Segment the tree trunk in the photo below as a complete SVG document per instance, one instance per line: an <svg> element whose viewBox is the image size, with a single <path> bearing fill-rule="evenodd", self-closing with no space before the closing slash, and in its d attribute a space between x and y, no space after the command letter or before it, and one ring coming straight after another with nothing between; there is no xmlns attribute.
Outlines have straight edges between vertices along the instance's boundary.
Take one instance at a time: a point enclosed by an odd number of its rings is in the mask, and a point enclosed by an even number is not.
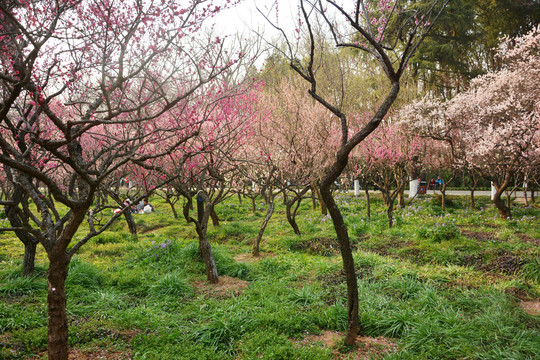
<svg viewBox="0 0 540 360"><path fill-rule="evenodd" d="M66 302L65 283L68 273L69 258L65 252L61 250L61 253L49 255L50 266L48 272L48 315L49 319L48 334L48 360L68 360L68 325L66 309Z"/></svg>
<svg viewBox="0 0 540 360"><path fill-rule="evenodd" d="M171 202L169 198L166 198L167 205L168 203L172 211L173 215L175 219L178 219L178 214L175 208L175 204Z"/></svg>
<svg viewBox="0 0 540 360"><path fill-rule="evenodd" d="M239 191L237 194L240 206L241 204L242 206L242 197Z"/></svg>
<svg viewBox="0 0 540 360"><path fill-rule="evenodd" d="M251 198L252 208L252 214L255 214L256 210L256 203L255 198Z"/></svg>
<svg viewBox="0 0 540 360"><path fill-rule="evenodd" d="M197 201L198 213L202 208L202 214L201 221L196 224L196 228L199 238L199 253L202 257L205 263L207 279L210 283L215 284L219 283L219 278L217 268L213 254L212 249L207 237L208 222L213 209L213 204L211 204L206 193L202 196L197 194Z"/></svg>
<svg viewBox="0 0 540 360"><path fill-rule="evenodd" d="M210 216L211 217L213 226L218 227L220 226L219 219L219 218L216 212L215 211L214 207L212 205L211 209Z"/></svg>
<svg viewBox="0 0 540 360"><path fill-rule="evenodd" d="M137 230L136 225L134 221L133 217L130 211L128 211L124 213L124 214L129 231L132 236L137 237Z"/></svg>
<svg viewBox="0 0 540 360"><path fill-rule="evenodd" d="M470 192L470 205L471 209L475 209L475 199L474 195L475 189L471 189Z"/></svg>
<svg viewBox="0 0 540 360"><path fill-rule="evenodd" d="M287 219L293 230L296 235L301 235L299 228L295 220L298 209L301 203L303 197L312 186L306 186L300 193L296 193L292 200L286 203L286 211ZM294 203L296 205L293 210Z"/></svg>
<svg viewBox="0 0 540 360"><path fill-rule="evenodd" d="M358 287L352 251L347 229L344 220L340 211L332 196L330 187L333 181L327 174L328 179L322 181L320 191L321 195L327 207L333 222L339 244L346 278L348 305L348 320L347 333L345 339L345 344L350 345L355 345L359 327L359 318Z"/></svg>
<svg viewBox="0 0 540 360"><path fill-rule="evenodd" d="M274 204L274 200L269 197L268 202L269 200L269 204L266 215L261 226L257 237L255 241L252 254L257 257L260 256L260 243L262 239L265 230L272 215L273 214L275 205Z"/></svg>
<svg viewBox="0 0 540 360"><path fill-rule="evenodd" d="M312 184L312 189L316 189L312 191L314 191L314 194L318 200L321 208L321 214L323 215L327 215L327 206L324 202L318 187L317 188L316 184Z"/></svg>
<svg viewBox="0 0 540 360"><path fill-rule="evenodd" d="M533 204L536 204L535 197L535 188L531 188L530 191L531 196L530 194L531 203Z"/></svg>
<svg viewBox="0 0 540 360"><path fill-rule="evenodd" d="M527 194L527 190L525 186L523 190L524 198L525 206L529 206L528 196Z"/></svg>
<svg viewBox="0 0 540 360"><path fill-rule="evenodd" d="M207 279L210 283L215 284L219 283L219 278L215 261L212 251L211 246L206 235L206 230L199 232L199 251L205 263L205 267L206 271Z"/></svg>
<svg viewBox="0 0 540 360"><path fill-rule="evenodd" d="M389 229L391 229L393 225L393 210L394 200L392 199L388 205L387 212L388 219L388 223Z"/></svg>
<svg viewBox="0 0 540 360"><path fill-rule="evenodd" d="M22 275L28 277L32 276L34 274L35 266L35 259L37 244L39 243L32 241L27 241L29 242L24 242L25 250L23 264L23 268Z"/></svg>
<svg viewBox="0 0 540 360"><path fill-rule="evenodd" d="M34 235L24 229L14 230L15 234L24 245L25 249L23 264L22 276L31 276L34 274L36 250L39 240ZM8 219L12 227L19 228L23 228L25 221L22 212L17 205L7 205L5 207L7 219ZM14 190L10 200L16 204L20 204L24 207L28 207L28 198L25 197L23 189L18 185L14 185Z"/></svg>
<svg viewBox="0 0 540 360"><path fill-rule="evenodd" d="M500 217L504 219L510 219L511 217L511 211L509 207L507 207L502 199L502 192L504 191L497 191L495 194L493 201L495 205L500 212Z"/></svg>
<svg viewBox="0 0 540 360"><path fill-rule="evenodd" d="M442 211L445 212L446 210L446 190L444 186L443 189L441 191L441 201Z"/></svg>
<svg viewBox="0 0 540 360"><path fill-rule="evenodd" d="M294 204L292 201L290 202L288 202L286 208L286 213L287 219L293 230L296 235L301 235L301 233L297 224L295 220L295 216L293 214L292 207Z"/></svg>
<svg viewBox="0 0 540 360"><path fill-rule="evenodd" d="M369 218L371 217L370 202L370 198L369 191L366 185L365 190L366 204L367 208L367 212L366 214L367 218Z"/></svg>
<svg viewBox="0 0 540 360"><path fill-rule="evenodd" d="M401 187L403 188L399 191L398 198L398 207L400 208L404 208L405 206L404 191L404 187Z"/></svg>

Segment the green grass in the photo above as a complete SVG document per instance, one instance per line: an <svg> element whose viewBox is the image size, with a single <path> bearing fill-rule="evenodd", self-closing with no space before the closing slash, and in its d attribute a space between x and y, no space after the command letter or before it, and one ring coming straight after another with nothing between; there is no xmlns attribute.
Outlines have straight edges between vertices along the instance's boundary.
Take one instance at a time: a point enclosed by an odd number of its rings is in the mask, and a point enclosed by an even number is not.
<svg viewBox="0 0 540 360"><path fill-rule="evenodd" d="M249 255L265 211L264 202L257 200L257 213L251 214L251 202L232 198L216 208L222 226L209 228L208 232L220 276L230 277L244 286L224 295L204 283L205 269L198 252L198 242L193 226L182 219L174 219L167 204L152 198L156 213L134 216L139 232L137 238L130 235L124 222L86 244L71 262L66 285L71 347L90 353L98 349L136 359L333 359L338 350L344 359L350 355L344 349L328 348L321 342L305 343L306 334L319 334L325 331L345 331L347 327L347 291L336 238L330 220L313 209L309 199L302 203L297 220L303 236L295 235L286 220L284 208L280 199L261 243L262 258L254 259ZM522 301L540 298L539 208L514 204L514 221L501 220L487 198L478 198L478 210L468 210L468 197L450 197L444 213L437 198L421 197L405 208L395 210L396 225L389 230L382 200L374 195L371 218L367 218L365 199L347 194L338 197L351 238L358 280L361 335L388 338L399 346L397 352L386 355L386 359L534 359L540 351L540 319L524 312L518 305ZM0 235L0 358L13 359L32 358L46 350L47 337L46 278L47 261L42 248L38 247L36 275L30 278L21 277L23 246L12 234L4 233Z"/></svg>

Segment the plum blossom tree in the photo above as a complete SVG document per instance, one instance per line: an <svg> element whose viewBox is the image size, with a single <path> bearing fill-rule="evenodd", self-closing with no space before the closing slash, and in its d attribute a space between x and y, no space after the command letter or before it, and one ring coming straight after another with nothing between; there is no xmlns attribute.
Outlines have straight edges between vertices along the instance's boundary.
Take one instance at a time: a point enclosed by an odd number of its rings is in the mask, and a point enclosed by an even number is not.
<svg viewBox="0 0 540 360"><path fill-rule="evenodd" d="M211 247L207 236L208 222L211 217L215 215L214 225L217 225L217 216L214 210L215 206L234 194L234 183L237 172L237 161L239 150L250 138L253 125L258 119L256 111L259 97L262 90L262 84L256 84L248 89L231 88L224 86L214 89L214 93L207 93L206 98L201 100L197 106L198 110L189 114L191 118L199 117L202 124L196 137L191 138L188 143L165 157L159 159L161 163L153 166L156 176L162 179L186 200L183 207L184 218L195 226L199 241L199 252L204 260L208 282L219 283L219 278ZM193 198L196 198L197 216L191 216L190 211L193 207Z"/></svg>
<svg viewBox="0 0 540 360"><path fill-rule="evenodd" d="M122 214L115 214L96 227L96 214L92 207L97 193L105 181L128 162L145 168L155 159L168 154L198 134L201 124L187 115L192 99L203 94L211 81L235 61L225 54L221 39L200 34L201 23L220 9L216 2L193 1L185 5L172 1L149 2L134 0L120 2L85 0L0 2L0 60L2 68L0 75L0 161L11 182L20 189L20 195L32 200L36 207L25 207L24 202L13 201L11 210L20 214L21 226L36 238L45 249L49 260L48 281L48 359L68 359L68 330L65 283L71 258L90 238L103 232ZM75 234L86 219L89 230L73 242ZM68 211L58 210L60 205Z"/></svg>
<svg viewBox="0 0 540 360"><path fill-rule="evenodd" d="M309 190L315 188L326 166L330 163L331 159L337 148L339 130L336 122L331 123L327 120L333 116L329 110L317 103L307 94L301 90L301 85L298 79L283 80L273 91L267 93L266 107L272 109L259 134L261 140L279 175L279 180L274 187L281 189L285 197L287 219L296 235L301 235L300 230L295 220L296 214L302 198Z"/></svg>
<svg viewBox="0 0 540 360"><path fill-rule="evenodd" d="M368 138L361 143L358 149L360 156L366 159L367 167L367 171L372 174L372 183L379 188L383 197L387 210L389 228L393 227L393 213L395 201L406 185L409 173L410 164L421 148L421 142L418 136L407 136L406 132L401 128L391 123L387 122L382 125Z"/></svg>
<svg viewBox="0 0 540 360"><path fill-rule="evenodd" d="M409 60L438 16L441 6L436 9L437 1L430 2L425 13L421 14L413 9L412 4L399 1L386 0L379 2L362 0L346 5L330 0L299 0L301 14L295 38L290 38L282 31L287 43L287 55L291 66L309 85L309 94L334 114L341 130L339 146L334 159L325 170L319 186L320 192L332 219L336 232L343 261L348 292L348 323L345 343L351 345L355 343L359 327L358 300L358 290L353 257L346 225L332 194L333 185L347 165L349 155L353 149L377 128L397 97L400 87L400 80L403 75ZM319 39L314 35L316 23L326 27L318 33L328 33L337 49L349 49L353 51L365 53L374 58L389 81L389 87L385 89L386 93L374 108L373 117L357 131L351 133L347 113L343 106L346 90L339 82L321 88L321 76L324 76L325 57L319 46ZM296 47L304 30L306 37L306 43ZM299 55L298 49L308 49L306 54ZM387 26L391 19L394 26ZM447 4L442 1L442 8Z"/></svg>
<svg viewBox="0 0 540 360"><path fill-rule="evenodd" d="M459 94L450 101L443 103L436 100L424 99L412 105L415 110L404 115L425 132L438 135L433 137L447 142L451 147L452 155L458 164L477 173L494 184L496 192L493 200L503 219L511 217L510 207L502 201L501 196L527 169L532 169L538 166L540 149L539 112L540 106L539 95L540 63L539 48L540 30L537 28L526 35L515 39L508 39L500 45L499 56L503 68L497 71L490 72L473 80L469 89Z"/></svg>
<svg viewBox="0 0 540 360"><path fill-rule="evenodd" d="M468 148L468 163L485 178L492 181L497 191L493 200L503 218L511 217L511 209L500 199L504 192L524 169L539 166L540 150L540 29L536 28L525 36L513 39L508 39L501 44L498 55L503 65L501 70L489 73L473 80L470 89L456 96L448 107L448 117L463 124L463 142L475 145Z"/></svg>

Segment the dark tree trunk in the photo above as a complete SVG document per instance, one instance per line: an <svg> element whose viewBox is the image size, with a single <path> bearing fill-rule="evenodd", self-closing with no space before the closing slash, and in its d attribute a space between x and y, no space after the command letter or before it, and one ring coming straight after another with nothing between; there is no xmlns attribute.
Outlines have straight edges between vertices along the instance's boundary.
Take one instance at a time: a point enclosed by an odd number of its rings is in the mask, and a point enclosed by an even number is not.
<svg viewBox="0 0 540 360"><path fill-rule="evenodd" d="M132 236L137 237L137 230L136 225L134 221L133 217L130 211L129 210L124 213L124 214L130 233Z"/></svg>
<svg viewBox="0 0 540 360"><path fill-rule="evenodd" d="M301 233L297 224L295 220L295 216L296 212L294 210L294 215L293 213L292 206L293 208L293 204L292 202L288 202L286 207L286 211L287 219L293 230L296 235L301 235Z"/></svg>
<svg viewBox="0 0 540 360"><path fill-rule="evenodd" d="M178 219L178 214L175 207L175 205L167 196L166 201L167 203L170 207L172 211L173 215L175 219Z"/></svg>
<svg viewBox="0 0 540 360"><path fill-rule="evenodd" d="M198 235L199 243L199 254L202 258L205 264L206 275L209 282L215 284L219 282L219 278L215 261L210 244L207 237L207 231L208 223L213 206L207 194L202 191L199 192L196 197L197 207L197 219L192 218L189 214L189 209L193 208L192 199L192 195L186 187L180 187L179 189L180 193L184 196L187 202L184 204L183 209L184 218L189 222L194 223Z"/></svg>
<svg viewBox="0 0 540 360"><path fill-rule="evenodd" d="M260 243L262 239L265 230L274 211L275 206L274 204L274 200L269 197L268 201L269 203L266 215L262 223L257 237L254 244L253 251L253 256L260 256Z"/></svg>
<svg viewBox="0 0 540 360"><path fill-rule="evenodd" d="M212 225L216 227L220 227L219 218L213 206L211 207L210 216L212 221Z"/></svg>
<svg viewBox="0 0 540 360"><path fill-rule="evenodd" d="M494 197L493 201L500 213L500 217L504 219L512 218L511 217L511 211L509 207L507 207L502 199L502 192L497 191Z"/></svg>
<svg viewBox="0 0 540 360"><path fill-rule="evenodd" d="M446 210L446 191L443 186L443 190L441 192L441 201L442 211L445 212Z"/></svg>
<svg viewBox="0 0 540 360"><path fill-rule="evenodd" d="M242 197L239 191L237 194L240 206L242 203Z"/></svg>
<svg viewBox="0 0 540 360"><path fill-rule="evenodd" d="M15 204L5 206L6 211L6 215L12 227L16 228L15 233L19 240L24 244L25 250L23 262L22 276L31 276L34 274L36 249L39 241L33 234L26 230L22 229L25 223L23 211L18 208L18 204L22 205L24 209L28 207L28 199L24 194L23 189L18 185L14 185L14 190L10 200Z"/></svg>
<svg viewBox="0 0 540 360"><path fill-rule="evenodd" d="M403 188L399 191L398 198L398 207L400 208L404 208L405 206L404 189L404 187L401 187Z"/></svg>
<svg viewBox="0 0 540 360"><path fill-rule="evenodd" d="M49 319L48 334L48 359L53 360L68 360L68 325L66 309L66 303L65 282L68 274L69 256L62 250L60 254L49 254L50 265L48 272L48 315Z"/></svg>
<svg viewBox="0 0 540 360"><path fill-rule="evenodd" d="M387 210L388 222L389 229L391 229L393 225L393 205L394 201L392 200L388 206Z"/></svg>
<svg viewBox="0 0 540 360"><path fill-rule="evenodd" d="M332 196L330 187L333 181L332 177L327 175L327 179L323 180L320 191L322 197L327 207L333 222L339 244L346 278L348 306L348 320L347 333L345 339L345 344L351 345L356 343L356 339L359 328L359 315L358 288L352 251L347 229L344 220L340 211Z"/></svg>
<svg viewBox="0 0 540 360"><path fill-rule="evenodd" d="M507 206L502 199L503 194L510 184L510 182L513 177L513 173L507 173L502 183L499 185L493 181L493 185L495 186L496 190L493 201L500 213L500 217L504 219L511 219L511 210L510 206Z"/></svg>
<svg viewBox="0 0 540 360"><path fill-rule="evenodd" d="M474 196L475 190L474 188L470 190L470 205L471 209L475 209L475 198Z"/></svg>
<svg viewBox="0 0 540 360"><path fill-rule="evenodd" d="M312 189L316 189L314 190L314 194L319 202L319 204L321 208L321 214L324 215L328 215L327 206L322 197L318 187L314 184L312 186Z"/></svg>
<svg viewBox="0 0 540 360"><path fill-rule="evenodd" d="M366 215L368 219L369 218L371 217L370 204L370 198L369 191L366 185L365 189L366 205L367 207L367 211Z"/></svg>
<svg viewBox="0 0 540 360"><path fill-rule="evenodd" d="M39 243L32 241L27 241L29 242L24 242L25 248L24 258L23 263L23 268L22 275L29 277L34 274L35 266L35 259L37 244Z"/></svg>
<svg viewBox="0 0 540 360"><path fill-rule="evenodd" d="M254 196L252 199L251 197L252 209L252 214L255 214L256 210L256 202Z"/></svg>
<svg viewBox="0 0 540 360"><path fill-rule="evenodd" d="M206 229L199 232L199 251L205 263L205 267L206 271L207 279L210 283L215 284L219 283L219 278L215 261L212 251L211 246L208 240L206 233Z"/></svg>
<svg viewBox="0 0 540 360"><path fill-rule="evenodd" d="M197 220L200 224L201 223L203 222L204 212L204 202L203 198L198 195L196 196L197 202Z"/></svg>
<svg viewBox="0 0 540 360"><path fill-rule="evenodd" d="M530 191L530 196L531 202L532 204L536 204L535 197L535 188L531 188Z"/></svg>
<svg viewBox="0 0 540 360"><path fill-rule="evenodd" d="M296 235L301 235L301 233L295 219L299 207L301 203L303 197L312 186L309 186L304 188L301 192L296 194L291 200L287 202L286 211L287 219L293 230ZM294 205L294 210L293 208Z"/></svg>

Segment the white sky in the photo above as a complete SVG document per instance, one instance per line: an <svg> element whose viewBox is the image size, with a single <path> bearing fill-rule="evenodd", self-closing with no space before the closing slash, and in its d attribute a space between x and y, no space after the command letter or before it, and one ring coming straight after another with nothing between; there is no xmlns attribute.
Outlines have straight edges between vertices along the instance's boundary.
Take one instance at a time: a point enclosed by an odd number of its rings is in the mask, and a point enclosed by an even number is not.
<svg viewBox="0 0 540 360"><path fill-rule="evenodd" d="M233 34L239 32L248 37L252 30L262 30L268 38L275 38L279 34L257 10L257 6L262 12L268 12L274 3L274 0L243 0L240 4L233 8L221 12L215 17L216 29L220 34L227 35ZM278 0L277 3L279 11L278 24L284 28L291 30L293 29L294 19L297 13L297 0ZM272 21L276 22L276 14L273 10L269 17Z"/></svg>

